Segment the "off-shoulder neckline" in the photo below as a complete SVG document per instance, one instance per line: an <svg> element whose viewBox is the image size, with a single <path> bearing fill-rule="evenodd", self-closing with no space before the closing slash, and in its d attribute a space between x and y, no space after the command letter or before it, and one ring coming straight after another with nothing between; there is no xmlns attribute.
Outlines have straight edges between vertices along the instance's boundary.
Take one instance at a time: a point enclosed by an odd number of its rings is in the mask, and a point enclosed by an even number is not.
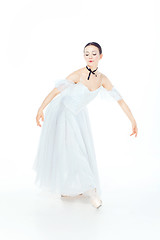
<svg viewBox="0 0 160 240"><path fill-rule="evenodd" d="M102 86L102 85L96 89L94 90L89 90L89 89L86 85L81 82L79 82L75 84L80 84L84 86L89 92L95 92L101 88Z"/></svg>
<svg viewBox="0 0 160 240"><path fill-rule="evenodd" d="M89 88L84 84L80 81L76 82L70 81L72 80L64 79L66 80L72 84L74 84L76 85L80 84L85 87L88 91L92 93L92 92L96 92L98 90L103 87L102 85L102 81L101 84L97 89L93 90L89 90Z"/></svg>

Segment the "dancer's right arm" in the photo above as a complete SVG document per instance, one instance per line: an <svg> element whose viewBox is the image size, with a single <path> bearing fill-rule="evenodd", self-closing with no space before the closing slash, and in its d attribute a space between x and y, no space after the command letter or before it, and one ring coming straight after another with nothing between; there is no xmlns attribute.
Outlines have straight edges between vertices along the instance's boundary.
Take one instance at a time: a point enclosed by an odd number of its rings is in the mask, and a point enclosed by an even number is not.
<svg viewBox="0 0 160 240"><path fill-rule="evenodd" d="M54 97L66 88L70 86L75 83L77 83L77 78L79 77L78 72L79 74L79 70L77 70L73 72L66 77L66 78L59 81L59 80L56 82L55 87L48 95L44 100L38 110L36 118L37 125L41 127L39 119L42 118L42 121L44 121L44 117L43 110L51 101Z"/></svg>
<svg viewBox="0 0 160 240"><path fill-rule="evenodd" d="M60 93L60 91L56 88L54 88L46 97L39 108L37 114L36 119L37 125L41 127L40 123L40 119L41 117L43 122L44 121L44 117L43 110L51 101L54 97Z"/></svg>

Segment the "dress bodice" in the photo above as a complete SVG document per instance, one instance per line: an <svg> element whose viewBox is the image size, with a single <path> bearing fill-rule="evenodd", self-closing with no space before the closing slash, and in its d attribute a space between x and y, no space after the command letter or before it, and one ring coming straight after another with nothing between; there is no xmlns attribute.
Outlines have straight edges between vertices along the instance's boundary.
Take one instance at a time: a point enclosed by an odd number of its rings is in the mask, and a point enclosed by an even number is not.
<svg viewBox="0 0 160 240"><path fill-rule="evenodd" d="M62 100L65 106L69 108L74 114L78 114L84 107L96 97L100 88L97 89L93 91L90 91L85 85L80 82L76 83L78 84L74 84L68 88L63 92L64 96L63 95L63 100Z"/></svg>
<svg viewBox="0 0 160 240"><path fill-rule="evenodd" d="M104 99L109 99L109 95L110 95L117 100L121 99L121 97L118 93L114 87L113 87L112 91L109 91L105 89L102 85L102 84L95 90L89 90L88 87L81 82L75 83L69 80L65 79L60 79L62 80L56 80L55 87L60 91L61 91L62 100L63 104L71 110L74 114L78 114L83 108L97 96L100 91L101 98Z"/></svg>

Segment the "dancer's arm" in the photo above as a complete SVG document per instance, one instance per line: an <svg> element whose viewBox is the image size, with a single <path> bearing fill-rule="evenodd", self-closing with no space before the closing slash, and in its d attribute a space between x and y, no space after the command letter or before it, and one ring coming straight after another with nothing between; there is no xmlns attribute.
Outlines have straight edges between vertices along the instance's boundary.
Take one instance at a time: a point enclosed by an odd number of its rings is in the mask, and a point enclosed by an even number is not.
<svg viewBox="0 0 160 240"><path fill-rule="evenodd" d="M77 71L72 72L74 73L69 74L66 78L62 79L57 79L55 82L55 88L60 92L61 92L73 85L77 83L78 76Z"/></svg>
<svg viewBox="0 0 160 240"><path fill-rule="evenodd" d="M58 79L57 85L58 86L54 88L46 97L39 108L39 110L43 110L51 101L54 97L60 93L67 85L68 86L70 85L65 83L63 83L61 84L63 85L63 84L66 85L66 86L61 86L61 85L59 87L58 84L59 80ZM78 74L76 73L79 71L74 71L74 72L68 75L64 80L66 79L74 83L76 83L76 79L78 78ZM63 82L63 78L61 81Z"/></svg>
<svg viewBox="0 0 160 240"><path fill-rule="evenodd" d="M43 110L51 101L54 97L60 93L60 91L57 91L59 90L55 88L47 95L39 108L39 110Z"/></svg>
<svg viewBox="0 0 160 240"><path fill-rule="evenodd" d="M75 71L70 74L64 79L58 80L56 82L55 87L46 97L39 108L37 114L36 119L37 125L41 127L40 123L40 119L41 117L42 121L44 121L44 117L43 110L51 101L53 98L66 88L70 86L74 83L76 83L76 82L78 78L78 71Z"/></svg>
<svg viewBox="0 0 160 240"><path fill-rule="evenodd" d="M136 137L138 132L137 125L135 118L134 118L132 113L130 109L119 93L114 87L109 79L104 75L103 74L102 82L102 86L107 90L109 94L113 96L112 97L116 99L118 103L127 116L131 122L132 126L132 131L133 131L131 135L130 136L134 134L135 134L135 138Z"/></svg>
<svg viewBox="0 0 160 240"><path fill-rule="evenodd" d="M103 74L102 77L102 85L106 91L104 92L107 92L103 95L105 99L105 95L108 96L105 94L109 94L111 96L119 103L123 102L122 96L120 94L117 90L112 84L110 80Z"/></svg>
<svg viewBox="0 0 160 240"><path fill-rule="evenodd" d="M57 90L59 89L54 88L46 97L39 108L37 114L36 118L37 126L40 126L41 128L40 119L41 117L42 121L44 121L44 117L43 110L51 101L54 97L60 93L61 92Z"/></svg>

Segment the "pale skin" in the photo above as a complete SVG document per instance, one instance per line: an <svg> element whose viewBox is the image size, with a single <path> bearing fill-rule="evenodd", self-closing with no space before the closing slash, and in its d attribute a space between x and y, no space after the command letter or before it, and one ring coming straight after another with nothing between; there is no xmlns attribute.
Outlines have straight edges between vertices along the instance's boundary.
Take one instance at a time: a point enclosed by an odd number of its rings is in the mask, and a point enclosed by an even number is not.
<svg viewBox="0 0 160 240"><path fill-rule="evenodd" d="M111 82L106 75L103 74L96 70L97 77L93 74L91 74L90 79L86 80L88 76L89 72L85 67L82 68L77 70L68 75L66 78L67 79L74 82L74 83L78 83L81 78L81 82L91 91L92 91L96 90L102 83L102 86L108 90L111 90L113 86ZM95 70L98 66L98 62L102 59L103 55L102 52L100 55L99 50L96 46L90 45L84 49L84 58L86 62L86 64L91 70ZM41 127L40 120L44 121L44 117L43 110L51 101L56 95L60 93L60 91L56 88L54 88L46 97L39 108L37 114L36 119L37 125ZM122 98L121 100L117 101L119 105L125 113L131 122L132 128L132 133L129 135L131 136L135 134L135 137L137 137L138 131L136 120L134 118L130 109L126 103Z"/></svg>

